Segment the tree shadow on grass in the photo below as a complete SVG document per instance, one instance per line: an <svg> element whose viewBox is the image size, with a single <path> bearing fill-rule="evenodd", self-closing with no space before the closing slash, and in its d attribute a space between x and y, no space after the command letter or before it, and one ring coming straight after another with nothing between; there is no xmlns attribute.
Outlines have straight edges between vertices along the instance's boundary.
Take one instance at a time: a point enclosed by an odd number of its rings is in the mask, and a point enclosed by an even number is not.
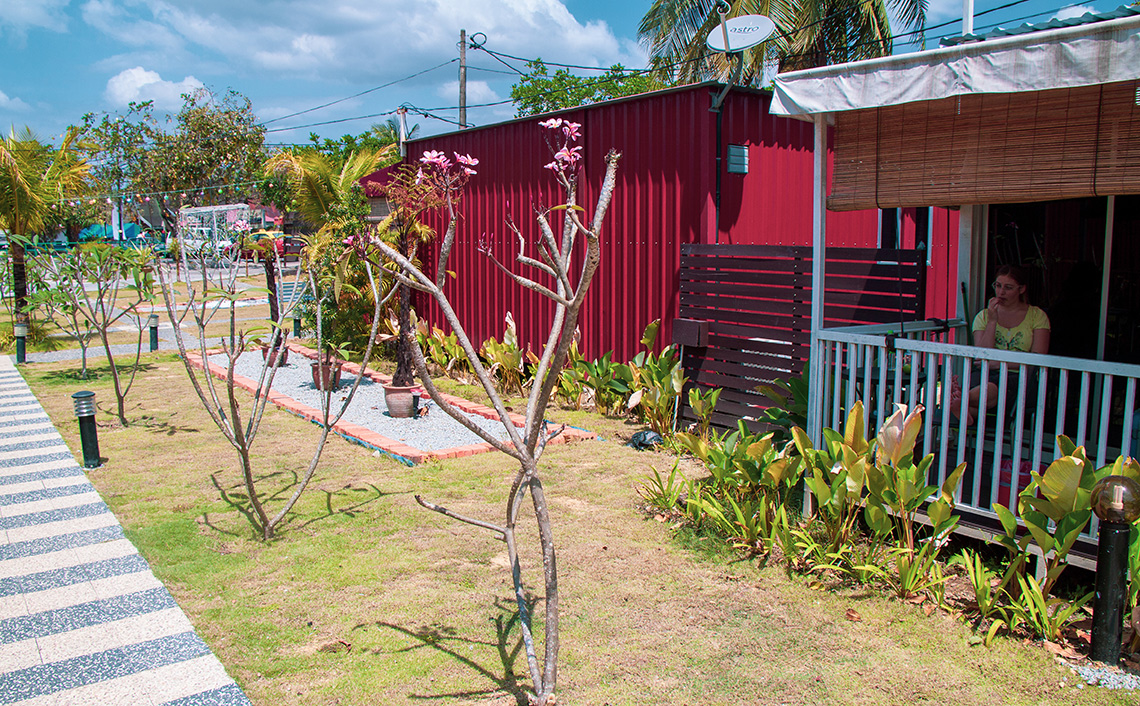
<svg viewBox="0 0 1140 706"><path fill-rule="evenodd" d="M386 492L379 489L375 484L368 483L361 487L346 486L340 491L335 492L317 488L316 491L325 494L325 513L311 518L301 523L298 527L306 527L319 521L328 519L337 514L352 518L356 516L357 511L386 496L410 493L410 491ZM352 501L348 505L334 509L333 504L333 498L346 498Z"/></svg>
<svg viewBox="0 0 1140 706"><path fill-rule="evenodd" d="M167 421L160 421L154 417L149 415L145 415L135 422L135 424L143 427L149 432L156 434L162 434L168 436L174 436L180 433L197 433L201 431L200 429L188 426L179 426Z"/></svg>
<svg viewBox="0 0 1140 706"><path fill-rule="evenodd" d="M103 380L108 381L112 379L110 368L102 357L103 364L92 366L90 357L86 378L83 377L79 368L50 371L43 373L42 379L45 384L52 385L73 385L77 383L91 383ZM138 371L142 374L153 371L157 366L152 363L145 363L140 361ZM130 374L132 365L128 363L116 363L120 376Z"/></svg>
<svg viewBox="0 0 1140 706"><path fill-rule="evenodd" d="M314 489L309 492L320 492L325 494L325 513L310 518L295 527L305 528L314 523L340 515L353 518L360 509L386 496L398 493L385 493L369 482L365 487L355 487L349 484L339 491L330 491L323 489ZM210 478L222 501L244 516L250 527L259 527L256 514L249 502L244 483L239 482L228 489L219 481L218 473L212 473ZM278 486L269 494L262 497L266 511L271 517L275 514L271 505L286 499L300 482L300 474L295 470L270 472L255 478L255 484L259 485L278 476L291 475L293 480ZM291 526L302 514L291 511L278 526L278 530ZM222 529L210 521L208 513L203 513L203 521L205 525L221 533L234 536L238 533ZM346 499L348 504L338 507L334 507L334 499Z"/></svg>
<svg viewBox="0 0 1140 706"><path fill-rule="evenodd" d="M391 629L412 639L417 643L391 652L377 649L370 652L376 655L411 652L415 650L432 649L449 657L489 680L494 686L486 689L430 694L409 693L408 697L414 700L469 699L503 693L510 694L518 706L528 706L530 693L519 683L514 664L522 654L524 678L527 671L521 633L518 629L519 615L514 601L496 597L494 604L499 613L493 618L495 630L494 642L459 636L455 628L444 626L424 626L413 628L379 620L372 625ZM492 667L483 665L458 651L462 645L495 645L500 663ZM533 615L539 599L528 597L528 612ZM354 629L364 628L367 624L358 624Z"/></svg>

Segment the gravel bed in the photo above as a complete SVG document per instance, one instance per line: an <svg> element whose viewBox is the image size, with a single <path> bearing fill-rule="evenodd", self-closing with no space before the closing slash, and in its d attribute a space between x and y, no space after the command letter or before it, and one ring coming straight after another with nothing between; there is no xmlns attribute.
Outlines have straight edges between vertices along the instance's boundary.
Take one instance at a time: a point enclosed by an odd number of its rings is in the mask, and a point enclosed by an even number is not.
<svg viewBox="0 0 1140 706"><path fill-rule="evenodd" d="M480 438L428 401L428 414L418 418L399 419L388 416L382 385L364 377L342 420L357 424L392 439L424 451L435 451L484 442ZM294 351L289 351L288 364L278 369L273 381L273 389L315 409L320 409L322 393L313 384L310 360ZM241 354L235 369L235 373L257 381L264 361L259 350ZM342 370L339 389L332 395L332 413L336 411L346 397L356 376ZM507 439L506 431L499 421L468 414L467 417L499 439ZM225 367L227 361L224 355L211 356L211 362Z"/></svg>
<svg viewBox="0 0 1140 706"><path fill-rule="evenodd" d="M1076 688L1084 688L1086 684L1103 688L1116 690L1121 689L1133 690L1140 689L1140 677L1124 671L1118 667L1099 663L1089 663L1077 665L1069 663L1069 665L1085 683L1078 683Z"/></svg>

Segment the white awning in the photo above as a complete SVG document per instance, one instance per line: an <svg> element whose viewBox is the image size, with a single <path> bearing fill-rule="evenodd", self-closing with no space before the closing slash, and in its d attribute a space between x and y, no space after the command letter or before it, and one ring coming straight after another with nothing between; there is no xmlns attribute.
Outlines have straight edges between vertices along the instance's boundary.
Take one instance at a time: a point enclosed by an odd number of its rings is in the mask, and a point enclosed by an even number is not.
<svg viewBox="0 0 1140 706"><path fill-rule="evenodd" d="M771 114L798 116L889 106L966 94L1023 92L1096 85L1140 78L1140 15L1058 29L1034 32L970 43L952 47L817 68L776 75Z"/></svg>

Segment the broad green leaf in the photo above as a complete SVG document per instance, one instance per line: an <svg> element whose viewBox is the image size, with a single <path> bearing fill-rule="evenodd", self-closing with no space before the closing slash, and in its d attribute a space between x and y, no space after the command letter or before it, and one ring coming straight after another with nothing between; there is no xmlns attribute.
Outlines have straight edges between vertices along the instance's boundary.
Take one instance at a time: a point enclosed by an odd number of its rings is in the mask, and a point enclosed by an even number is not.
<svg viewBox="0 0 1140 706"><path fill-rule="evenodd" d="M1083 466L1076 457L1067 456L1056 460L1048 467L1044 475L1039 482L1041 494L1058 508L1060 514L1049 516L1055 521L1059 521L1064 513L1076 509L1077 491L1080 486L1083 470Z"/></svg>
<svg viewBox="0 0 1140 706"><path fill-rule="evenodd" d="M888 536L893 529L893 525L888 514L881 505L874 503L870 503L865 507L864 516L868 527L879 536Z"/></svg>
<svg viewBox="0 0 1140 706"><path fill-rule="evenodd" d="M953 505L954 501L954 496L961 483L962 478L967 465L966 462L962 462L948 475L941 488L941 497L948 503Z"/></svg>
<svg viewBox="0 0 1140 706"><path fill-rule="evenodd" d="M939 500L929 505L927 509L928 516L932 524L936 529L951 518L952 514L950 505L943 500Z"/></svg>
<svg viewBox="0 0 1140 706"><path fill-rule="evenodd" d="M772 448L772 437L770 434L762 437L757 441L749 445L746 450L746 455L750 458L759 462L764 458L766 454L770 452Z"/></svg>
<svg viewBox="0 0 1140 706"><path fill-rule="evenodd" d="M1055 544L1053 537L1045 529L1040 526L1030 522L1026 522L1026 527L1035 542L1041 549L1043 553L1047 553L1052 550Z"/></svg>
<svg viewBox="0 0 1140 706"><path fill-rule="evenodd" d="M844 438L843 439L845 444L853 449L857 452L861 453L866 449L867 445L865 438L863 405L861 401L856 401L848 413L845 428Z"/></svg>
<svg viewBox="0 0 1140 706"><path fill-rule="evenodd" d="M1011 538L1016 537L1017 521L1013 514L1006 506L995 503L992 507L994 511L998 516L1006 535Z"/></svg>
<svg viewBox="0 0 1140 706"><path fill-rule="evenodd" d="M806 457L810 451L814 450L810 440L804 430L799 427L793 427L792 431L792 435L799 453Z"/></svg>
<svg viewBox="0 0 1140 706"><path fill-rule="evenodd" d="M1057 442L1062 456L1072 456L1077 447L1075 443L1065 435L1057 435Z"/></svg>
<svg viewBox="0 0 1140 706"><path fill-rule="evenodd" d="M643 346L648 349L652 348L656 340L661 323L661 319L656 319L648 324L644 330L640 341Z"/></svg>

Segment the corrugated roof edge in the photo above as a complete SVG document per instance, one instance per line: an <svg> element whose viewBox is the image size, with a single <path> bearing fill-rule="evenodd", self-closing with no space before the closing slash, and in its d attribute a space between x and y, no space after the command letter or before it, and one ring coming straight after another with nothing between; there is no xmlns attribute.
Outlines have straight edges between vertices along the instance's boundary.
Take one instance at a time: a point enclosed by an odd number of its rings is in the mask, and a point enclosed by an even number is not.
<svg viewBox="0 0 1140 706"><path fill-rule="evenodd" d="M581 110L588 110L596 107L607 106L673 93L704 88L721 90L726 84L715 81L706 81L698 83L687 84L630 96L572 107L548 112L525 116L479 126L421 137L408 140L409 145L427 141L461 133L470 133L474 131L494 128L504 125L525 121L545 119L552 116L557 116ZM771 89L740 86L734 86L731 90L760 95L772 95Z"/></svg>
<svg viewBox="0 0 1140 706"><path fill-rule="evenodd" d="M971 34L954 37L944 38L940 41L940 46L947 47L1005 37L1026 34L1035 32L1089 24L1138 15L1140 15L1140 8L1129 6L1121 6L1116 9L1108 12L1098 13L1087 12L1082 16L1061 20L1055 19L1042 23L1025 23L1017 27L1009 29L998 27L984 34Z"/></svg>

